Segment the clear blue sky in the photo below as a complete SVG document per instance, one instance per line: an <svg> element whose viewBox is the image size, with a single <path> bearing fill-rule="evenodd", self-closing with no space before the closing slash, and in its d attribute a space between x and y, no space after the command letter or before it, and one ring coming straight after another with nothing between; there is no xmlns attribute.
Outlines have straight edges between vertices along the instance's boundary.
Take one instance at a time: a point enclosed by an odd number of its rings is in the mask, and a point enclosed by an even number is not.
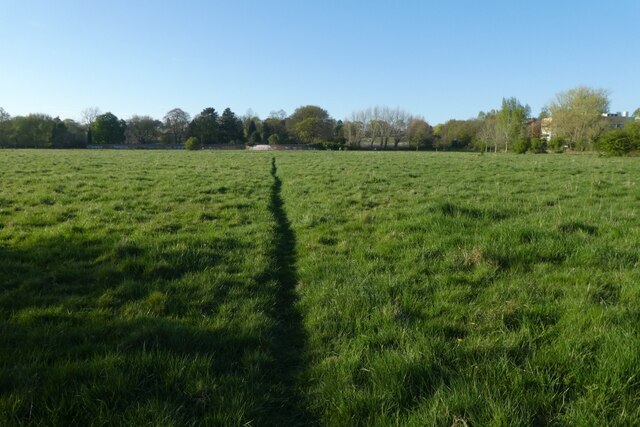
<svg viewBox="0 0 640 427"><path fill-rule="evenodd" d="M339 120L354 111L376 105L399 106L436 124L451 118L472 118L480 111L499 107L502 97L514 96L531 106L534 115L559 92L582 84L610 90L612 112L640 108L640 0L600 1L413 1L331 1L106 0L0 0L0 106L13 115L39 112L79 119L81 110L92 105L126 119L133 114L148 114L161 119L170 108L179 107L193 115L210 106L220 111L227 107L242 116L250 107L263 118L272 110L284 109L288 114L302 104L318 104Z"/></svg>

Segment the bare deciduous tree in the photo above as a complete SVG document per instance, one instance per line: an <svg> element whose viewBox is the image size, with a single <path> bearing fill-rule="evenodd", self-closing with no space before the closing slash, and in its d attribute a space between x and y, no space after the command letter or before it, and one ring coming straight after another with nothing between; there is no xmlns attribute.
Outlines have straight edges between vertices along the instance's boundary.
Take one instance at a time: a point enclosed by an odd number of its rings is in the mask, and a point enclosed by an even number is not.
<svg viewBox="0 0 640 427"><path fill-rule="evenodd" d="M190 118L189 114L179 108L174 108L167 113L164 117L164 124L170 133L172 142L175 144L182 144L187 134Z"/></svg>
<svg viewBox="0 0 640 427"><path fill-rule="evenodd" d="M394 147L398 147L398 146L403 139L408 139L408 132L410 124L414 118L407 112L398 108L392 110L390 124L391 122L391 136L394 140Z"/></svg>
<svg viewBox="0 0 640 427"><path fill-rule="evenodd" d="M0 109L0 123L10 120L11 118L10 114L5 111L1 106Z"/></svg>
<svg viewBox="0 0 640 427"><path fill-rule="evenodd" d="M82 110L81 115L81 123L89 129L93 124L95 120L101 113L100 109L96 107L89 107Z"/></svg>
<svg viewBox="0 0 640 427"><path fill-rule="evenodd" d="M378 106L352 113L351 117L344 122L345 136L349 145L359 147L366 138L369 142L369 146L373 148L377 142L381 148L387 148L391 139L393 139L394 148L406 137L408 126L411 119L410 114L398 108L392 109L388 107L381 107Z"/></svg>

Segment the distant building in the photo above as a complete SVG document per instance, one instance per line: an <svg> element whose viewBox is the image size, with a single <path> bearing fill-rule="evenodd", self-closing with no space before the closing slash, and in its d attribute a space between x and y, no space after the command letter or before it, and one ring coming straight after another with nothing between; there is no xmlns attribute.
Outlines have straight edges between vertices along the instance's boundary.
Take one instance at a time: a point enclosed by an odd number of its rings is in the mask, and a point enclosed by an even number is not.
<svg viewBox="0 0 640 427"><path fill-rule="evenodd" d="M610 129L616 129L623 128L627 122L634 120L634 117L630 116L628 112L624 112L610 113L603 113L602 116L606 118Z"/></svg>
<svg viewBox="0 0 640 427"><path fill-rule="evenodd" d="M527 132L529 137L532 138L541 138L541 120L540 120L536 118L528 118L527 121Z"/></svg>
<svg viewBox="0 0 640 427"><path fill-rule="evenodd" d="M541 138L547 141L547 142L551 139L552 135L551 126L552 122L552 118L550 117L546 117L541 119Z"/></svg>
<svg viewBox="0 0 640 427"><path fill-rule="evenodd" d="M606 118L609 129L619 129L624 127L627 122L634 120L634 116L630 116L628 112L619 112L615 113L603 113L602 117ZM553 135L552 132L552 117L548 117L541 120L541 132L540 137L544 140L549 141Z"/></svg>

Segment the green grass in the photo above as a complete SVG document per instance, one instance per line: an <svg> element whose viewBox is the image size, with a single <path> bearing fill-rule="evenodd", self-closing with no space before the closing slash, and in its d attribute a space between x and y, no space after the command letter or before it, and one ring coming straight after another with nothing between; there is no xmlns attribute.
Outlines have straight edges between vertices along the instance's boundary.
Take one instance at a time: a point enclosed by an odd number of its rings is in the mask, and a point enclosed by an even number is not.
<svg viewBox="0 0 640 427"><path fill-rule="evenodd" d="M592 156L349 152L247 153L63 151L3 151L0 161L0 424L439 425L632 425L640 418L640 272L639 171L636 159L605 159Z"/></svg>
<svg viewBox="0 0 640 427"><path fill-rule="evenodd" d="M226 155L213 157L187 153L53 152L3 151L0 233L0 424L135 424L179 425L199 423L236 425L252 421L257 425L280 420L282 402L287 402L286 416L302 416L289 398L290 371L282 369L282 351L293 345L282 338L291 328L283 326L283 316L292 316L293 308L284 307L285 314L275 311L283 303L274 251L276 221L270 209L273 184L270 157Z"/></svg>

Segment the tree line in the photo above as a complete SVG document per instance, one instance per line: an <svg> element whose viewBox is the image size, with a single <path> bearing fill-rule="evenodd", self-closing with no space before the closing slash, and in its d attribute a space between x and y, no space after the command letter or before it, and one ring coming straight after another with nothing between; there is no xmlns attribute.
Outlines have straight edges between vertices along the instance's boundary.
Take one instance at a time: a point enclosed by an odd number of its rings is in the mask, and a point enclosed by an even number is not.
<svg viewBox="0 0 640 427"><path fill-rule="evenodd" d="M201 145L256 144L316 144L321 145L340 143L340 130L343 122L332 119L327 111L317 106L301 106L289 116L282 110L272 112L264 121L250 111L241 118L227 107L221 114L212 107L206 108L192 118L188 113L179 108L171 109L161 121L146 115L135 115L124 121L111 112L102 113L96 108L84 109L80 123L70 119L63 120L44 114L34 114L12 117L0 107L0 145L6 147L39 148L74 148L95 145L141 145L154 144L183 145L188 138L196 138Z"/></svg>
<svg viewBox="0 0 640 427"><path fill-rule="evenodd" d="M640 107L628 118L608 114L610 101L606 90L583 87L578 87L557 94L553 100L544 108L537 117L531 117L530 106L521 104L516 98L504 98L500 109L479 113L477 117L469 120L451 120L435 128L434 132L438 138L436 144L443 148L453 148L470 147L479 151L512 151L517 153L534 152L562 152L566 150L587 151L597 150L605 153L618 155L636 151L640 153Z"/></svg>
<svg viewBox="0 0 640 427"><path fill-rule="evenodd" d="M160 144L193 148L215 145L258 144L303 144L327 148L376 149L405 148L409 149L498 151L522 153L573 150L600 150L612 154L623 154L640 151L640 108L634 112L635 120L626 120L627 124L612 126L608 116L609 98L606 90L578 87L558 94L536 117L532 117L530 107L513 97L502 99L501 108L479 113L474 119L452 120L433 126L423 118L398 108L374 107L354 112L344 120L334 120L325 109L315 105L300 106L289 116L283 110L271 112L267 118L262 120L250 110L242 118L226 107L221 114L212 107L206 108L192 118L188 113L179 108L171 109L161 120L145 115L135 115L125 121L110 112L102 113L96 108L84 109L80 122L39 114L12 117L0 107L0 146L32 148L76 148L89 146L138 145Z"/></svg>

